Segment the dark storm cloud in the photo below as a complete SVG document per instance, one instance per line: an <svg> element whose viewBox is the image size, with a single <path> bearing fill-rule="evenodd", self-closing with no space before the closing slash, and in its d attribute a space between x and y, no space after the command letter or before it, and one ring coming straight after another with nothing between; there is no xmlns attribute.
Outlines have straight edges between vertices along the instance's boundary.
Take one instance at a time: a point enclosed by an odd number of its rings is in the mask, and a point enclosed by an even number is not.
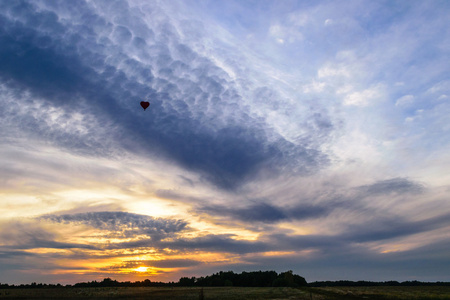
<svg viewBox="0 0 450 300"><path fill-rule="evenodd" d="M310 174L328 162L326 156L307 142L298 145L288 141L271 129L264 121L251 116L242 105L243 99L234 83L226 72L185 44L172 24L163 18L146 23L143 15L132 9L124 1L87 3L79 0L75 3L14 1L0 3L0 79L19 94L21 90L26 90L46 101L46 105L96 116L96 124L91 124L86 135L47 128L43 120L17 115L15 121L23 130L32 132L64 147L92 155L106 155L114 153L114 147L121 147L127 150L160 155L188 169L196 171L209 181L223 188L234 188L252 178L263 168L275 173L287 168L299 174ZM150 99L150 109L144 114L137 104L143 99ZM322 116L314 116L318 127L333 126ZM155 5L153 14L162 14ZM101 10L109 13L110 19L102 15ZM270 99L275 106L278 99ZM100 131L105 126L111 130Z"/></svg>
<svg viewBox="0 0 450 300"><path fill-rule="evenodd" d="M163 238L186 229L187 223L181 220L177 220L160 218L156 218L148 216L124 212L90 212L86 213L58 215L47 215L40 218L54 222L66 224L83 224L88 225L97 229L107 231L106 235L113 237L115 236L124 238L127 237L133 237L137 235L146 235L151 236L153 241Z"/></svg>
<svg viewBox="0 0 450 300"><path fill-rule="evenodd" d="M407 193L412 194L419 193L423 191L424 187L420 184L405 178L394 178L392 179L379 181L373 184L359 187L359 190L368 196L372 196L392 194L403 194Z"/></svg>

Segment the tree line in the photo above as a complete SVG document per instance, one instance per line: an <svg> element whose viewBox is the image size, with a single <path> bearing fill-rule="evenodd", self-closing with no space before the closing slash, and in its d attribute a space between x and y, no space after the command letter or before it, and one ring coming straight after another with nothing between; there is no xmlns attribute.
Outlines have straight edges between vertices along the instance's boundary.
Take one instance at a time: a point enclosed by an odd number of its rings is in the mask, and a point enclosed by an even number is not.
<svg viewBox="0 0 450 300"><path fill-rule="evenodd" d="M212 275L198 278L194 277L189 278L185 277L180 278L178 285L183 286L198 286L202 287L215 286L229 286L252 287L298 287L307 286L306 279L292 272L294 271L290 270L279 274L274 271L262 271L235 273L232 271L225 272L221 271Z"/></svg>
<svg viewBox="0 0 450 300"><path fill-rule="evenodd" d="M105 278L101 281L95 281L75 283L74 285L48 284L34 282L30 284L22 284L18 285L0 284L0 289L15 288L50 288L73 287L77 288L92 287L160 287L164 286L175 287L173 286L188 287L192 286L203 287L232 286L247 287L299 287L307 285L306 279L290 271L279 273L272 271L260 271L236 273L232 271L223 272L223 271L204 277L181 277L178 282L153 282L148 279L132 282L128 281L122 282L109 278Z"/></svg>
<svg viewBox="0 0 450 300"><path fill-rule="evenodd" d="M226 286L249 287L302 287L306 286L313 287L338 286L450 286L450 282L431 282L409 281L400 282L396 281L373 282L371 281L350 281L346 280L334 281L319 281L307 283L304 277L297 275L290 270L279 274L274 271L259 271L236 273L232 271L220 272L203 277L181 277L178 282L155 282L148 279L133 282L129 281L121 282L109 278L105 278L101 281L82 282L69 285L37 283L13 285L0 283L0 289L29 288L73 288L96 287L174 287L178 286L183 287L211 287Z"/></svg>

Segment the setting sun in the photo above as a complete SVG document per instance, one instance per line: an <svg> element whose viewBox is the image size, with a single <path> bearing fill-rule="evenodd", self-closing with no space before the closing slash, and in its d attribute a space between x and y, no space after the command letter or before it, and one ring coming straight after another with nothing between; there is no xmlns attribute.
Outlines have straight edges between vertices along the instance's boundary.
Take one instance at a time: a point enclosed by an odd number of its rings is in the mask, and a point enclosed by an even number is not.
<svg viewBox="0 0 450 300"><path fill-rule="evenodd" d="M135 269L134 270L134 271L141 272L146 272L148 269L148 267L139 267Z"/></svg>

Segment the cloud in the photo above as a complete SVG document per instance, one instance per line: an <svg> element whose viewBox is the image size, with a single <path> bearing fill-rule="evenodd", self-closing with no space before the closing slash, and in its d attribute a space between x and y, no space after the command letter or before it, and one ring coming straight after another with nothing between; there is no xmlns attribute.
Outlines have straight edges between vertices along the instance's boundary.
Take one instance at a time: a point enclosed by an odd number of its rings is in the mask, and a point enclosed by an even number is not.
<svg viewBox="0 0 450 300"><path fill-rule="evenodd" d="M389 239L405 237L416 234L444 228L450 225L448 213L430 218L416 221L401 220L403 219L399 216L391 217L379 217L359 225L358 230L349 228L349 230L341 236L353 242L360 242L377 241Z"/></svg>
<svg viewBox="0 0 450 300"><path fill-rule="evenodd" d="M290 217L290 219L295 220L302 220L322 218L328 215L335 209L340 206L332 203L327 203L329 204L316 205L304 204L300 204L294 207L287 207L287 212Z"/></svg>
<svg viewBox="0 0 450 300"><path fill-rule="evenodd" d="M401 97L396 101L395 106L407 106L413 103L414 99L414 96L412 95L406 95Z"/></svg>
<svg viewBox="0 0 450 300"><path fill-rule="evenodd" d="M383 90L382 86L378 85L371 87L362 91L356 91L348 93L344 98L344 105L365 106L370 104L374 101L376 101L383 97Z"/></svg>
<svg viewBox="0 0 450 300"><path fill-rule="evenodd" d="M124 269L122 268L136 268L144 266L144 267L165 268L180 268L195 267L203 264L203 262L195 260L189 259L164 259L160 260L136 260L126 261L122 264L108 268Z"/></svg>
<svg viewBox="0 0 450 300"><path fill-rule="evenodd" d="M58 239L61 240L61 237L57 234L33 220L11 220L7 221L5 220L1 222L3 230L0 234L0 240L2 244L1 248L10 250L43 248L66 249L72 249L76 248L85 249L96 249L95 246L86 244L57 241Z"/></svg>
<svg viewBox="0 0 450 300"><path fill-rule="evenodd" d="M292 206L277 206L270 204L270 201L262 202L254 201L255 203L246 207L231 207L223 205L209 205L203 206L197 210L203 212L205 212L209 215L215 216L220 218L227 217L233 220L238 220L242 222L251 223L259 222L264 223L275 223L284 221L301 220L313 219L326 216L335 208L330 203L330 207L307 204L299 204Z"/></svg>
<svg viewBox="0 0 450 300"><path fill-rule="evenodd" d="M272 38L276 39L277 43L284 44L285 42L292 43L297 42L301 42L304 38L302 33L296 28L294 28L288 25L289 26L285 26L278 24L273 24L269 29L269 36L274 37Z"/></svg>
<svg viewBox="0 0 450 300"><path fill-rule="evenodd" d="M20 269L10 278L21 278L22 269L38 275L40 270L53 270L55 280L65 277L71 283L79 281L63 272L68 269L94 280L98 276L120 275L123 267L135 268L140 262L152 268L181 268L192 277L225 268L241 269L295 268L299 274L308 273L312 278L341 279L345 273L357 280L369 275L384 280L387 273L402 276L417 274L429 261L427 277L432 275L431 267L445 265L445 233L448 226L448 179L448 87L446 57L448 52L447 7L437 4L395 4L391 10L378 3L252 3L221 3L130 1L38 1L0 2L0 184L2 192L0 247L2 266ZM145 113L138 103L144 99L152 103ZM91 258L102 264L100 268L84 265Z"/></svg>
<svg viewBox="0 0 450 300"><path fill-rule="evenodd" d="M87 213L70 214L60 215L47 215L40 217L43 219L62 224L85 224L99 230L107 231L106 235L112 237L118 237L122 238L133 237L140 235L144 235L151 236L152 239L158 240L184 230L188 227L186 221L160 218L155 218L148 216L124 212L89 212Z"/></svg>
<svg viewBox="0 0 450 300"><path fill-rule="evenodd" d="M238 240L233 238L233 235L223 234L210 234L204 236L188 239L182 238L172 241L163 241L158 245L162 248L167 248L189 251L195 250L219 252L220 253L248 253L263 252L274 247L270 244L260 241Z"/></svg>
<svg viewBox="0 0 450 300"><path fill-rule="evenodd" d="M374 184L362 186L358 188L363 193L368 196L373 196L395 194L414 194L421 193L424 189L423 185L419 183L411 181L406 178L391 178L393 179L384 180L374 183Z"/></svg>
<svg viewBox="0 0 450 300"><path fill-rule="evenodd" d="M122 150L147 153L176 163L182 167L197 172L209 181L224 189L233 189L252 179L264 168L275 174L287 168L303 174L316 171L326 164L326 155L310 143L288 141L265 122L253 115L243 104L243 95L240 86L230 79L226 71L216 65L210 58L199 53L183 39L164 14L153 23L145 22L142 16L123 2L112 5L97 3L96 9L88 3L81 2L69 20L58 17L66 14L66 8L56 4L23 2L24 7L17 10L14 4L4 5L7 13L1 15L3 27L0 38L2 42L2 64L0 75L18 101L25 100L20 91L27 91L39 109L31 120L22 123L20 130L30 132L37 136L46 137L59 146L90 155L113 155ZM150 99L151 109L144 115L137 105L143 99ZM29 112L13 114L15 125L26 119ZM108 16L101 13L102 9L109 10ZM45 118L54 119L53 123L44 122ZM122 3L120 11L113 7ZM126 19L131 23L122 23L119 19ZM87 23L96 25L90 30Z"/></svg>
<svg viewBox="0 0 450 300"><path fill-rule="evenodd" d="M200 211L208 213L208 214L222 217L227 216L231 217L231 218L246 222L261 222L270 223L282 221L287 219L287 216L283 210L275 206L265 203L256 203L256 204L243 208L234 208L226 206L219 205L202 207Z"/></svg>
<svg viewBox="0 0 450 300"><path fill-rule="evenodd" d="M378 253L362 247L357 247L350 249L346 247L333 249L327 253L319 251L314 252L265 255L250 255L244 258L242 264L238 264L234 269L241 268L245 271L249 264L255 269L261 268L268 269L293 269L295 273L301 274L310 282L321 280L323 272L327 273L327 280L361 280L378 281L391 280L404 281L408 280L439 281L447 277L445 271L448 264L448 257L444 249L449 245L445 242L422 248L398 252ZM428 257L425 261L422 257ZM367 272L368 268L372 272ZM295 261L296 265L291 264Z"/></svg>
<svg viewBox="0 0 450 300"><path fill-rule="evenodd" d="M349 246L353 243L365 243L384 240L403 238L416 234L441 229L449 225L447 215L441 215L417 221L411 221L403 220L397 216L391 216L375 215L365 221L360 222L357 226L349 225L341 233L330 235L312 234L308 235L282 234L269 232L261 235L256 241L235 239L235 235L225 234L209 234L204 236L192 237L187 238L179 235L175 235L171 233L180 233L185 228L165 229L157 229L149 230L148 227L154 227L154 219L132 214L123 214L128 217L109 218L113 215L108 213L108 218L98 216L94 218L90 214L76 215L69 217L63 216L62 220L69 223L83 222L102 230L114 231L127 234L107 236L119 238L136 237L145 234L148 238L141 237L133 241L125 241L104 245L105 249L143 249L147 248L156 249L171 249L171 251L210 251L228 253L258 253L270 251L283 251L312 250L331 251L336 248L342 249ZM248 215L248 222L264 222L269 223L284 220L270 211L265 215ZM306 216L299 215L295 211L291 212L290 219L305 220L319 216L325 216L329 213L322 209L315 208L316 211L311 212ZM233 216L241 221L245 215ZM238 210L237 214L246 212ZM152 224L148 225L149 219ZM159 231L164 231L163 235Z"/></svg>

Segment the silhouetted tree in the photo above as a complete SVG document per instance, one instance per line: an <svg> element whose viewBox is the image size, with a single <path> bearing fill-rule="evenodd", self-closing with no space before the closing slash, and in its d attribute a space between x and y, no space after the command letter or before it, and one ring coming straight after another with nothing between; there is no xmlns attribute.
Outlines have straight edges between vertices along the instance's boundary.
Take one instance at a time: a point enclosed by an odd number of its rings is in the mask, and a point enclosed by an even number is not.
<svg viewBox="0 0 450 300"><path fill-rule="evenodd" d="M178 285L183 286L194 286L196 278L194 277L189 278L187 277L183 277L179 279Z"/></svg>

